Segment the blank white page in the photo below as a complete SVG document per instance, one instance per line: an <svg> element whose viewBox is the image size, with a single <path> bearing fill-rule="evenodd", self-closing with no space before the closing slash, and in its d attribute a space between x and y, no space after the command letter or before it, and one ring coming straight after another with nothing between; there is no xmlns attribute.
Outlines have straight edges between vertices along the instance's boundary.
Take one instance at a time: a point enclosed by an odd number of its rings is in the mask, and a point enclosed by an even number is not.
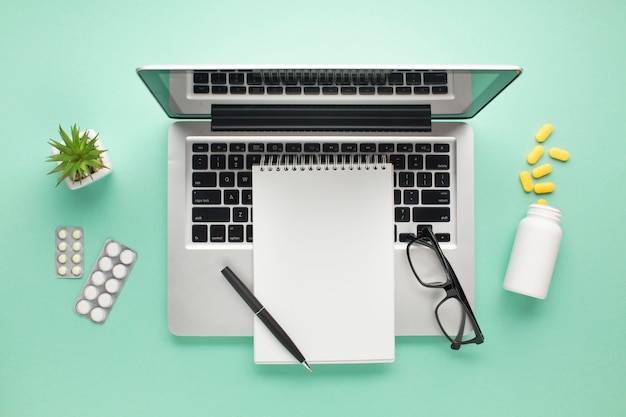
<svg viewBox="0 0 626 417"><path fill-rule="evenodd" d="M325 169L309 168L261 170L258 166L253 167L253 201L254 293L299 348L309 363L393 362L395 354L394 301L393 196L393 168L388 164L381 168ZM259 319L255 317L254 330L254 355L256 363L293 363L297 362L275 338Z"/></svg>

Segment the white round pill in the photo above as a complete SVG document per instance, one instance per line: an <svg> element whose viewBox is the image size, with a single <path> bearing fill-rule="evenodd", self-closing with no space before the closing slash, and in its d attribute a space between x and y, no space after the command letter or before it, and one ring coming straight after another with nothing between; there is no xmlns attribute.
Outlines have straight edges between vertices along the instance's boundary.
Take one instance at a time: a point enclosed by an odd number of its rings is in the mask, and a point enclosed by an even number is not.
<svg viewBox="0 0 626 417"><path fill-rule="evenodd" d="M57 269L57 274L61 276L65 276L67 274L68 270L69 269L65 266L62 266Z"/></svg>
<svg viewBox="0 0 626 417"><path fill-rule="evenodd" d="M98 261L98 265L99 269L106 272L111 270L112 266L113 266L112 263L111 259L108 257L103 257Z"/></svg>
<svg viewBox="0 0 626 417"><path fill-rule="evenodd" d="M120 254L121 248L119 244L115 242L112 242L108 243L105 249L106 254L111 257L116 257Z"/></svg>
<svg viewBox="0 0 626 417"><path fill-rule="evenodd" d="M128 250L124 250L120 255L120 258L121 262L127 265L132 263L135 259L135 254L133 251L126 249Z"/></svg>
<svg viewBox="0 0 626 417"><path fill-rule="evenodd" d="M76 254L72 256L72 262L75 263L80 263L82 259L80 254Z"/></svg>
<svg viewBox="0 0 626 417"><path fill-rule="evenodd" d="M80 239L82 235L81 230L77 229L72 232L72 237L75 239Z"/></svg>
<svg viewBox="0 0 626 417"><path fill-rule="evenodd" d="M105 283L106 278L103 272L99 271L95 271L91 276L91 281L93 285L99 286Z"/></svg>
<svg viewBox="0 0 626 417"><path fill-rule="evenodd" d="M57 234L57 236L61 239L65 239L67 236L67 231L64 229L60 229Z"/></svg>
<svg viewBox="0 0 626 417"><path fill-rule="evenodd" d="M112 273L115 278L122 279L126 277L127 275L127 267L121 264L119 264L114 267L113 268Z"/></svg>
<svg viewBox="0 0 626 417"><path fill-rule="evenodd" d="M84 297L88 300L93 300L97 297L98 293L98 292L95 286L90 285L86 287L85 288L83 292Z"/></svg>
<svg viewBox="0 0 626 417"><path fill-rule="evenodd" d="M58 250L63 252L67 250L67 246L68 247L66 242L59 242L58 247L57 245Z"/></svg>
<svg viewBox="0 0 626 417"><path fill-rule="evenodd" d="M102 293L98 298L98 303L101 307L106 308L110 307L113 303L113 299L111 295L107 293Z"/></svg>
<svg viewBox="0 0 626 417"><path fill-rule="evenodd" d="M67 262L67 255L63 254L60 254L57 259L59 263L64 264Z"/></svg>
<svg viewBox="0 0 626 417"><path fill-rule="evenodd" d="M90 310L91 309L91 305L88 301L84 300L80 300L76 305L76 311L80 314L87 314Z"/></svg>
<svg viewBox="0 0 626 417"><path fill-rule="evenodd" d="M80 251L82 247L82 246L80 242L75 242L74 244L73 242L72 249L75 251Z"/></svg>
<svg viewBox="0 0 626 417"><path fill-rule="evenodd" d="M97 307L92 310L90 314L90 318L95 322L99 323L105 320L106 316L106 311L99 307Z"/></svg>
<svg viewBox="0 0 626 417"><path fill-rule="evenodd" d="M119 291L120 287L120 282L116 279L113 278L106 281L105 286L106 291L110 293L116 293Z"/></svg>
<svg viewBox="0 0 626 417"><path fill-rule="evenodd" d="M74 276L80 276L82 273L82 268L78 266L74 266L71 271Z"/></svg>

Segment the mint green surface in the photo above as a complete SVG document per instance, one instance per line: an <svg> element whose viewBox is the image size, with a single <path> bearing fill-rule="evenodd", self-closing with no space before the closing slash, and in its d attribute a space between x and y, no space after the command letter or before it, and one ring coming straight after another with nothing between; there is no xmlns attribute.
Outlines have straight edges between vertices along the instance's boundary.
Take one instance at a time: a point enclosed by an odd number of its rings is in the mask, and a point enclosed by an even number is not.
<svg viewBox="0 0 626 417"><path fill-rule="evenodd" d="M626 296L624 158L626 152L624 52L626 5L622 0L583 2L533 0L525 1L282 1L26 1L4 3L0 15L0 113L2 120L2 188L0 254L0 416L454 416L626 416ZM441 337L397 339L396 362L382 365L316 366L311 374L299 366L254 366L251 338L176 338L168 332L166 321L166 189L168 119L134 73L136 66L158 64L244 63L356 63L519 64L525 69L521 77L471 122L475 130L476 196L476 313L486 338L484 345L464 347L455 353ZM568 163L553 162L556 190L547 200L563 211L563 241L548 299L539 301L503 291L502 282L517 224L535 197L522 192L518 178L537 131L547 121L556 127L546 146L564 147L573 155ZM140 256L107 322L99 327L71 311L84 280L60 280L53 277L53 232L59 224L84 227L86 266L93 262L106 238L111 237L135 249ZM49 175L47 138L56 134L59 123L96 129L110 152L115 172L100 183L72 193Z"/></svg>

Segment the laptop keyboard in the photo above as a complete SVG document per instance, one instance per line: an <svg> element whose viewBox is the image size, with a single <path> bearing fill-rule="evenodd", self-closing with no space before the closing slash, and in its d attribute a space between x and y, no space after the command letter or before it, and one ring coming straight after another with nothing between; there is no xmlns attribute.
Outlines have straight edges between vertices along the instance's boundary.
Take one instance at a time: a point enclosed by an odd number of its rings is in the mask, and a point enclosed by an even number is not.
<svg viewBox="0 0 626 417"><path fill-rule="evenodd" d="M193 75L193 93L203 95L209 94L220 96L262 95L283 96L356 96L414 95L423 96L448 94L448 74L444 71L384 70L360 70L280 69L272 70L242 71L233 70L211 71L196 71Z"/></svg>
<svg viewBox="0 0 626 417"><path fill-rule="evenodd" d="M451 212L454 184L452 143L440 141L430 143L325 142L210 142L194 141L191 145L191 241L199 243L230 244L253 243L252 165L259 165L264 158L283 163L298 161L310 164L328 164L364 161L383 156L394 166L394 238L396 242L409 240L409 234L418 234L421 227L431 227L440 242L450 242L453 238Z"/></svg>

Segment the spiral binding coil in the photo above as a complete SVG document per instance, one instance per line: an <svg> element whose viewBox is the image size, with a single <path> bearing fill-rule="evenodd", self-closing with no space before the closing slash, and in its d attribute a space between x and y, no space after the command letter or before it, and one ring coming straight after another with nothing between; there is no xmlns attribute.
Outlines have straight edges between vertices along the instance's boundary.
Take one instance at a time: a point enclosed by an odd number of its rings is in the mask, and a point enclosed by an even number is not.
<svg viewBox="0 0 626 417"><path fill-rule="evenodd" d="M321 155L288 155L292 161L287 161L286 156L276 158L274 155L264 155L260 161L260 171L282 171L287 172L301 170L299 171L314 170L320 171L341 170L352 170L387 169L387 155L366 155L362 154L346 155L342 155L342 161L338 161L337 155L330 155L326 154L324 163L321 160Z"/></svg>

